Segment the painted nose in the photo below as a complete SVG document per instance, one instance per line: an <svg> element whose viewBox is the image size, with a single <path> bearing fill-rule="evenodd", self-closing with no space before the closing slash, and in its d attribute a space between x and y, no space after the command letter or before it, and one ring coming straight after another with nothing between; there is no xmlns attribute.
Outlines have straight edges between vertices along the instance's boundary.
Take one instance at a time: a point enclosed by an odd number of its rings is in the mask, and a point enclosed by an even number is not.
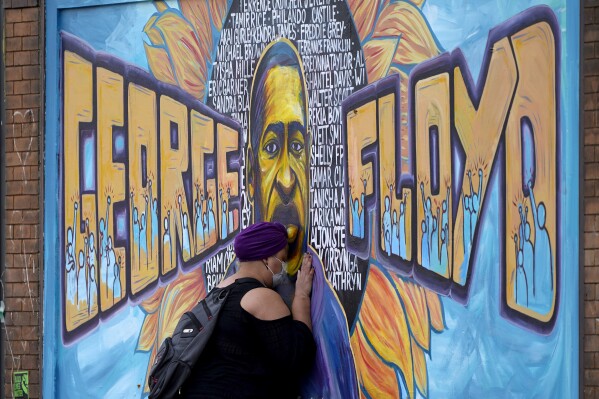
<svg viewBox="0 0 599 399"><path fill-rule="evenodd" d="M283 164L277 175L276 182L276 188L281 198L282 202L286 205L290 202L293 197L294 193L296 187L297 177L295 173L290 166L286 155L284 161L283 159Z"/></svg>

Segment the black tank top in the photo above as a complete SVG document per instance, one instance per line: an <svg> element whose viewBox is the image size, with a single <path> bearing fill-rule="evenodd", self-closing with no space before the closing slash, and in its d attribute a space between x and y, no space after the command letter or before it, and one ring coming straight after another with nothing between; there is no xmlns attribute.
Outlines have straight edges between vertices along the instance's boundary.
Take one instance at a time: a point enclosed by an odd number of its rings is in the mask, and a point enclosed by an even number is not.
<svg viewBox="0 0 599 399"><path fill-rule="evenodd" d="M212 336L182 390L183 398L284 398L291 397L296 398L299 378L311 366L315 351L315 345L311 332L305 324L293 320L291 316L271 321L259 320L242 308L240 302L244 295L252 289L263 287L262 283L252 278L240 278L230 285L231 291L223 308Z"/></svg>

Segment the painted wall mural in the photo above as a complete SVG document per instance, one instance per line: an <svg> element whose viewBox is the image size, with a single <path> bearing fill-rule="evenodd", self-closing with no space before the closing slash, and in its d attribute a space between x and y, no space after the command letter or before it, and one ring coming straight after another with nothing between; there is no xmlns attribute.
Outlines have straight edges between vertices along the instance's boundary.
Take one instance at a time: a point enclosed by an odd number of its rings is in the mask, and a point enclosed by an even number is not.
<svg viewBox="0 0 599 399"><path fill-rule="evenodd" d="M238 232L255 221L270 220L284 222L290 235L289 278L279 292L289 302L303 251L314 253L316 273L312 301L312 316L318 349L314 367L302 385L302 398L572 397L578 393L578 267L566 259L578 259L578 98L579 6L556 0L545 3L533 0L500 6L490 1L225 0L136 2L91 0L82 7L71 0L50 0L48 28L48 91L46 194L46 236L44 394L50 397L146 397L147 372L163 339L171 334L179 317L237 267L232 242Z"/></svg>

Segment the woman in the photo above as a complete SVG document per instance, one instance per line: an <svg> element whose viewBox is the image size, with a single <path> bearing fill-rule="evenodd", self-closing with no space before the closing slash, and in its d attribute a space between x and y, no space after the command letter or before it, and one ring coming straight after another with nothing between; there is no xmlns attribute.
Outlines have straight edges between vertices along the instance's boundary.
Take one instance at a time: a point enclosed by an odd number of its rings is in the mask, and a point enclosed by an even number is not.
<svg viewBox="0 0 599 399"><path fill-rule="evenodd" d="M250 226L237 235L234 242L234 249L239 261L238 271L221 282L218 287L231 286L231 290L209 343L182 389L183 398L297 398L299 377L311 368L316 346L311 332L310 297L314 273L311 255L305 254L297 278L293 303L290 311L278 293L273 290L285 277L287 253L287 229L280 223L261 222Z"/></svg>

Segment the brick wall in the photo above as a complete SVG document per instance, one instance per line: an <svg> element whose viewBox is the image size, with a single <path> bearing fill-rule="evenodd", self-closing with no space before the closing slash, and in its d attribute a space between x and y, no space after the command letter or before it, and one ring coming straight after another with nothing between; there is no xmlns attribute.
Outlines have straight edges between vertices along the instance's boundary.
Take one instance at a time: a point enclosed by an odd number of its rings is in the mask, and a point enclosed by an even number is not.
<svg viewBox="0 0 599 399"><path fill-rule="evenodd" d="M40 149L41 127L39 123L40 117L42 70L40 66L40 53L43 49L40 33L43 13L37 0L1 0L4 8L5 60L5 138L4 143L6 165L5 232L6 259L3 279L6 318L3 343L5 355L4 363L5 377L4 393L7 398L12 398L12 372L18 370L29 370L30 398L40 398L41 344L41 306L40 267L42 243L40 201L40 166L41 154Z"/></svg>
<svg viewBox="0 0 599 399"><path fill-rule="evenodd" d="M584 109L584 214L584 353L584 392L585 398L599 398L599 0L585 0L584 4L583 61L583 86L584 96L582 102Z"/></svg>

